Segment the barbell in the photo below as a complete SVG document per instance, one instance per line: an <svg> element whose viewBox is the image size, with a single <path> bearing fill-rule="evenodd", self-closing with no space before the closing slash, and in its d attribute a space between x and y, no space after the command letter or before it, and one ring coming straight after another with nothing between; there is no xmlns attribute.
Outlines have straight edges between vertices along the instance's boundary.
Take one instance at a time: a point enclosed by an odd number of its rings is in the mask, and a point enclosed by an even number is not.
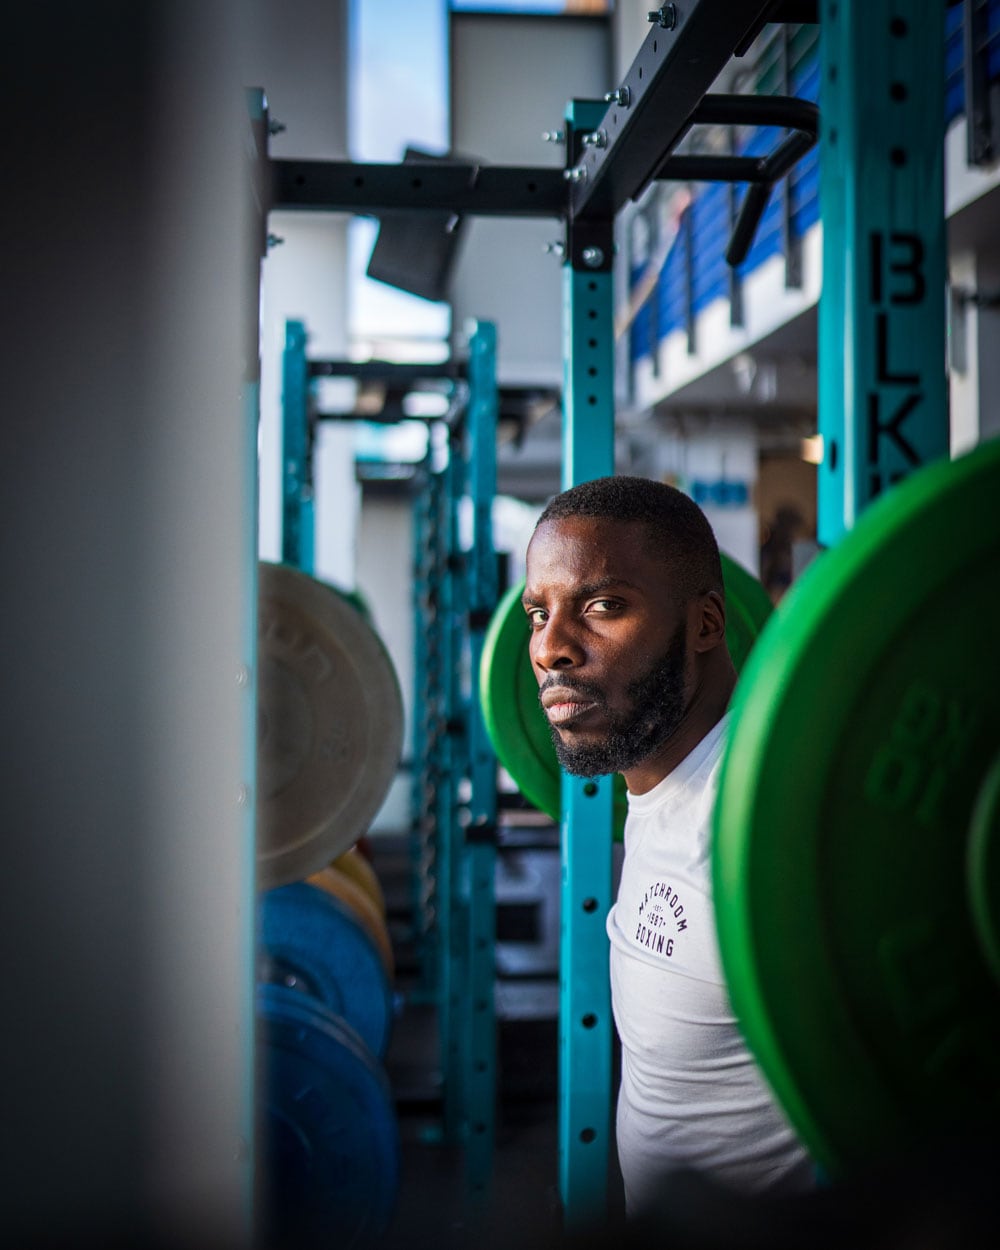
<svg viewBox="0 0 1000 1250"><path fill-rule="evenodd" d="M960 459L926 467L873 503L839 545L818 557L790 590L759 638L738 684L715 812L713 869L720 946L733 1004L751 1046L787 1113L817 1159L835 1176L927 1144L991 1130L1000 1109L997 1055L1000 1051L1000 655L993 630L1000 613L1000 441L993 440Z"/></svg>

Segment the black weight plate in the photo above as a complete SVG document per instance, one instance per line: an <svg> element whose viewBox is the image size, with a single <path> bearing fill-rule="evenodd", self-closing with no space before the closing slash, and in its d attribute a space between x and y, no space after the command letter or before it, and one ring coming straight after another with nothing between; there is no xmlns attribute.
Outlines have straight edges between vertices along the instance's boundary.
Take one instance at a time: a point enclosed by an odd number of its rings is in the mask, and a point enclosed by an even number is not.
<svg viewBox="0 0 1000 1250"><path fill-rule="evenodd" d="M294 568L262 562L259 567L257 814L257 867L261 886L267 888L302 879L320 869L357 842L375 817L397 772L403 735L402 701L394 668L386 649L361 611L341 594Z"/></svg>
<svg viewBox="0 0 1000 1250"><path fill-rule="evenodd" d="M294 990L266 984L257 990L257 1037L260 1092L258 1103L258 1187L263 1217L261 1245L326 1245L357 1248L373 1245L389 1224L398 1190L399 1174L399 1143L393 1103L383 1070L349 1026L321 1004Z"/></svg>
<svg viewBox="0 0 1000 1250"><path fill-rule="evenodd" d="M994 762L980 790L972 815L967 866L967 881L971 911L982 951L998 982L1000 982L1000 756Z"/></svg>
<svg viewBox="0 0 1000 1250"><path fill-rule="evenodd" d="M994 634L1000 611L1000 441L962 458L925 468L871 506L837 548L819 557L785 597L755 646L738 688L715 816L714 885L721 950L734 1005L750 1044L793 1123L826 1169L835 1175L941 1137L989 1128L1000 1114L1000 986L991 974L989 952L997 931L998 899L985 879L996 843L990 771L1000 746L1000 654Z"/></svg>
<svg viewBox="0 0 1000 1250"><path fill-rule="evenodd" d="M294 883L262 893L258 901L258 980L295 987L311 995L345 1020L361 1037L372 1053L381 1058L385 1054L391 1029L393 996L382 954L349 906L320 887L305 883Z"/></svg>
<svg viewBox="0 0 1000 1250"><path fill-rule="evenodd" d="M561 805L561 780L560 771L548 724L538 698L538 687L528 653L528 626L521 602L524 586L523 581L506 592L492 618L484 643L480 669L480 696L485 725L499 759L527 800L557 821ZM772 603L762 584L738 563L723 554L722 561L727 607L726 645L739 672L758 633L772 611ZM621 837L626 807L624 785L620 778L615 783L615 835Z"/></svg>

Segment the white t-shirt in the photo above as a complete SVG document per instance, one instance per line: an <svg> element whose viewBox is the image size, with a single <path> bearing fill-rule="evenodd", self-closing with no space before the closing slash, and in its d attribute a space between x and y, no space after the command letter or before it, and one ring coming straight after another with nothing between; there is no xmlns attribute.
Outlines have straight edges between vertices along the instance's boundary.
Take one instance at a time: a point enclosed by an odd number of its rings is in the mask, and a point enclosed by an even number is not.
<svg viewBox="0 0 1000 1250"><path fill-rule="evenodd" d="M712 908L710 865L711 819L727 724L725 717L671 774L645 795L628 795L624 864L617 899L608 916L613 1011L622 1046L622 1073L617 1110L617 1139L628 1213L633 1216L656 1198L658 1183L674 1169L692 1169L741 1192L804 1190L814 1183L814 1169L741 1038L724 985Z"/></svg>

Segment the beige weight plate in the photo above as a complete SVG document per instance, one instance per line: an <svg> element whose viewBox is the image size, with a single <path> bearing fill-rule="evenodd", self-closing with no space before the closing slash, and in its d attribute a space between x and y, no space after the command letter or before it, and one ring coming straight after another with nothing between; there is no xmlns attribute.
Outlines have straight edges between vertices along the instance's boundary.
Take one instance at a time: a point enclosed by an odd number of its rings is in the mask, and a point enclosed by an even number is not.
<svg viewBox="0 0 1000 1250"><path fill-rule="evenodd" d="M378 951L391 981L394 974L394 959L391 942L385 922L372 899L358 883L331 864L308 877L307 882L322 889L345 904Z"/></svg>
<svg viewBox="0 0 1000 1250"><path fill-rule="evenodd" d="M260 888L270 888L299 880L320 869L357 842L378 811L395 776L401 752L403 725L402 703L396 674L385 648L364 617L350 603L313 578L288 566L261 562L259 576L257 867Z"/></svg>

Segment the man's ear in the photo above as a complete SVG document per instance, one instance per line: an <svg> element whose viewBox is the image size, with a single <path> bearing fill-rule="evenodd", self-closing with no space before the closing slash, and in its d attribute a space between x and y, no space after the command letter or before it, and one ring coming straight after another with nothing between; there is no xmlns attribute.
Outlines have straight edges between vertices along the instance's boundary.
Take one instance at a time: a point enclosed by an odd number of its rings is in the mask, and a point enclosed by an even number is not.
<svg viewBox="0 0 1000 1250"><path fill-rule="evenodd" d="M725 646L726 638L726 609L722 595L715 591L710 591L692 600L691 608L693 631L693 651L701 653L708 652L721 645Z"/></svg>

